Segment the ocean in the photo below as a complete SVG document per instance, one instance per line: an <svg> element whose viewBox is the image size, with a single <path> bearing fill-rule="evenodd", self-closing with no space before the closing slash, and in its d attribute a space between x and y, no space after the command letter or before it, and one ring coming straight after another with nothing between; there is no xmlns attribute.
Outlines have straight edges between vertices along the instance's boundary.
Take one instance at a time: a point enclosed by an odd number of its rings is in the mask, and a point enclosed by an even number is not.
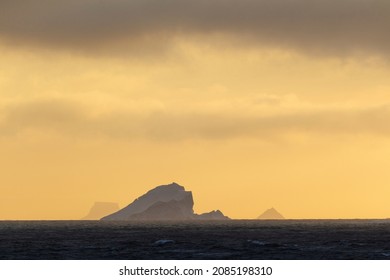
<svg viewBox="0 0 390 280"><path fill-rule="evenodd" d="M228 221L166 222L123 222L87 221L0 221L0 259L37 260L41 259L48 260L126 260L137 259L141 260L164 259L230 259L259 260L263 259L276 260L313 260L390 259L390 220L289 220L271 221L249 220L232 220Z"/></svg>

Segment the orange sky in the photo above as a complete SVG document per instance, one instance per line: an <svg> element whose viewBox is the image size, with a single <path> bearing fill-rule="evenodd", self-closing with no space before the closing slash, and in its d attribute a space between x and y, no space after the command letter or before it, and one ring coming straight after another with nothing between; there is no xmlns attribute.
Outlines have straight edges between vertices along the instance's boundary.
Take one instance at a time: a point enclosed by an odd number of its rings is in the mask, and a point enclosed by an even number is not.
<svg viewBox="0 0 390 280"><path fill-rule="evenodd" d="M156 10L150 10L138 1L140 13L154 20L146 21L121 1L86 1L81 4L75 2L56 0L56 7L45 1L30 9L21 9L16 3L0 4L0 25L6 26L0 33L0 219L77 219L85 216L95 201L117 202L123 207L153 187L175 181L193 192L196 213L219 209L232 218L255 218L267 208L274 207L287 218L389 218L390 176L388 170L390 163L390 86L389 43L383 38L390 19L382 17L380 11L389 11L389 4L374 0L370 9L365 9L366 1L356 1L355 8L364 25L349 13L350 9L329 0L322 10L310 5L304 10L308 0L297 0L293 10L286 13L282 5L261 6L266 2L245 0L237 4L237 15L227 5L231 0L213 2L207 14L204 9L205 1L200 1L191 8L172 1ZM260 13L261 8L270 9L278 21ZM108 8L107 18L97 17ZM344 32L347 39L338 39ZM188 13L188 17L177 16Z"/></svg>

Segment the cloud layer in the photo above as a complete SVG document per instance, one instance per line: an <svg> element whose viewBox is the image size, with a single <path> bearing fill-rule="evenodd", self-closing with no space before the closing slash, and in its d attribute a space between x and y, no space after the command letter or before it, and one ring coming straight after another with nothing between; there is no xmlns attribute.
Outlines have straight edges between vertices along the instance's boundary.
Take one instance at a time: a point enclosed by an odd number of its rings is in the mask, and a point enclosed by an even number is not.
<svg viewBox="0 0 390 280"><path fill-rule="evenodd" d="M189 38L195 35L223 35L244 40L245 44L256 44L260 46L268 46L293 49L312 53L346 55L352 52L365 52L386 56L390 55L390 38L387 33L390 22L390 2L386 0L242 0L164 0L67 0L30 0L16 1L6 0L0 2L0 39L13 43L80 50L91 50L101 48L108 48L119 43L142 50L146 46L167 45L174 38Z"/></svg>
<svg viewBox="0 0 390 280"><path fill-rule="evenodd" d="M230 113L200 112L192 113L160 111L143 114L122 111L122 112L115 111L110 114L98 115L93 116L83 107L77 104L60 100L51 100L20 104L8 107L0 112L3 117L0 123L0 136L7 137L23 133L27 131L32 132L57 133L69 137L100 137L127 141L138 139L164 141L180 141L188 139L199 139L203 140L220 139L225 140L234 138L251 137L264 140L289 133L302 133L307 135L318 134L338 135L347 134L363 134L390 135L390 129L388 125L390 121L390 106L386 105L367 108L324 108L320 110L304 110L287 113L262 116L258 115L246 115L242 112Z"/></svg>

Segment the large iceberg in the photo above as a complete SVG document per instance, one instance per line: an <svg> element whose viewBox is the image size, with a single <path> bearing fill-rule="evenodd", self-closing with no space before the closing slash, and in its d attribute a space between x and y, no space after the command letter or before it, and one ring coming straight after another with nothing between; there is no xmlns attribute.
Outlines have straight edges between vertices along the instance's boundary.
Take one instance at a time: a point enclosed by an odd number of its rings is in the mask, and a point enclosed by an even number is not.
<svg viewBox="0 0 390 280"><path fill-rule="evenodd" d="M224 215L219 210L199 215L194 213L193 209L194 203L192 193L191 191L186 191L184 187L176 183L158 186L135 200L126 207L101 219L104 220L181 220L211 220L230 219Z"/></svg>

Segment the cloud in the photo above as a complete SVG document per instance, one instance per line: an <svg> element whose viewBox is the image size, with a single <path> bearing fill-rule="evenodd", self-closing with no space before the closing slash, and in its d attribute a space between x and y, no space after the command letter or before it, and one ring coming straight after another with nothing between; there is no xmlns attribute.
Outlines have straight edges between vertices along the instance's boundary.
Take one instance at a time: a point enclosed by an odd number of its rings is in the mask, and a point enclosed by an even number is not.
<svg viewBox="0 0 390 280"><path fill-rule="evenodd" d="M126 111L117 111L107 114L96 115L89 113L89 109L78 104L61 100L45 100L9 106L0 112L3 117L0 123L0 137L8 137L29 132L38 132L49 135L53 133L62 135L66 137L87 138L91 137L113 139L124 141L139 139L154 141L181 141L189 139L212 140L224 140L238 138L246 138L267 139L291 133L300 133L308 135L347 135L370 134L390 136L390 105L385 105L368 108L326 108L314 110L306 109L283 114L265 115L247 115L242 112L203 112L191 113L168 111L156 111L143 114Z"/></svg>
<svg viewBox="0 0 390 280"><path fill-rule="evenodd" d="M386 0L224 0L69 0L23 0L17 1L5 0L0 2L0 40L23 45L35 45L52 48L63 48L77 50L109 49L122 44L130 51L142 52L148 49L168 47L175 38L190 38L194 36L224 35L241 40L248 44L293 49L305 52L320 54L348 55L352 52L365 52L376 55L390 56L390 38L387 33L390 22L390 2Z"/></svg>

